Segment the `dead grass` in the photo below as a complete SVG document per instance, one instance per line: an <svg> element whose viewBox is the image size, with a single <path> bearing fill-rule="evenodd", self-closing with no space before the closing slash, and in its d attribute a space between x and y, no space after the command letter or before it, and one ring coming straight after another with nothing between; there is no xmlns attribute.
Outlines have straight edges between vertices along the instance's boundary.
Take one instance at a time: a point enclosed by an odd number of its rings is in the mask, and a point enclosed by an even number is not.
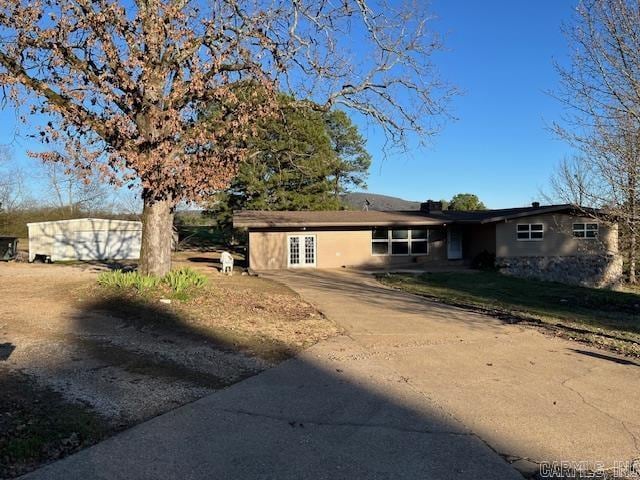
<svg viewBox="0 0 640 480"><path fill-rule="evenodd" d="M110 313L127 320L148 327L173 330L181 334L187 333L209 339L213 342L271 362L281 361L322 340L339 333L338 327L295 293L282 285L253 276L228 276L209 273L210 280L208 285L189 295L184 301L172 300L170 304L161 303L164 296L162 290L140 294L133 292L124 292L93 285L79 290L77 296L92 304L109 305Z"/></svg>
<svg viewBox="0 0 640 480"><path fill-rule="evenodd" d="M280 293L257 290L256 282L249 288L231 287L222 283L209 288L205 294L193 300L177 306L177 308L186 312L196 325L213 331L252 353L265 358L275 354L276 358L281 355L285 357L295 353L321 340L339 333L336 325L325 318L314 308L292 292Z"/></svg>

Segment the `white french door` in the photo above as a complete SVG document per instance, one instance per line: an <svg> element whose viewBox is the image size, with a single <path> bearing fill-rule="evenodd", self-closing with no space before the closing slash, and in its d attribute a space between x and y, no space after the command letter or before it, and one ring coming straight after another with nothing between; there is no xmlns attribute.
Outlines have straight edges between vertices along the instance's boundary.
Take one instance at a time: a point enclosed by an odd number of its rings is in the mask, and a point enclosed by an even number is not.
<svg viewBox="0 0 640 480"><path fill-rule="evenodd" d="M288 246L288 268L311 267L316 267L316 235L289 235L287 244Z"/></svg>

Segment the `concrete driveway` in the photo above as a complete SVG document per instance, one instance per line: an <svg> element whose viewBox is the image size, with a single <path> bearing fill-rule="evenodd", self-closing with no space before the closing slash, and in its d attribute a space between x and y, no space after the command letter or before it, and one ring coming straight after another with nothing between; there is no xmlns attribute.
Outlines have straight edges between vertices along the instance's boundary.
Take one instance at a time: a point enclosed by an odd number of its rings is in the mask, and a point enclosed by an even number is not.
<svg viewBox="0 0 640 480"><path fill-rule="evenodd" d="M538 470L538 463L569 461L579 467L597 468L602 465L609 468L622 467L640 456L640 361L620 357L573 342L545 335L532 328L506 324L495 318L432 302L384 287L369 275L335 271L287 271L268 275L291 287L346 329L347 334L365 354L370 364L386 368L406 381L406 389L419 392L470 430L521 471ZM350 358L362 360L362 355L354 354Z"/></svg>
<svg viewBox="0 0 640 480"><path fill-rule="evenodd" d="M144 423L95 446L31 474L27 478L56 479L255 479L517 479L521 472L537 470L537 463L556 461L585 462L584 466L613 465L640 456L640 375L639 364L559 339L546 337L535 330L506 325L493 318L427 302L380 286L371 277L345 272L298 271L273 273L268 276L290 286L344 327L346 334L315 345L297 358L233 386Z"/></svg>

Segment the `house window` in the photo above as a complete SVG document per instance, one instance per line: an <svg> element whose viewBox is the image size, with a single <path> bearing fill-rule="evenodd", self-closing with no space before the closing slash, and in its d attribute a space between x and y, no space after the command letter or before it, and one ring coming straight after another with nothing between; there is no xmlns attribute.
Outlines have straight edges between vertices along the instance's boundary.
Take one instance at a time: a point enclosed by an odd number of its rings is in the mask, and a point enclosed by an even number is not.
<svg viewBox="0 0 640 480"><path fill-rule="evenodd" d="M543 224L539 223L537 224L517 224L517 239L522 241L537 240L542 240L544 235L544 228Z"/></svg>
<svg viewBox="0 0 640 480"><path fill-rule="evenodd" d="M598 223L573 223L573 236L576 238L583 238L592 239L598 236Z"/></svg>
<svg viewBox="0 0 640 480"><path fill-rule="evenodd" d="M374 228L372 231L372 255L426 255L428 252L428 230L425 228L403 229Z"/></svg>
<svg viewBox="0 0 640 480"><path fill-rule="evenodd" d="M410 236L411 240L410 245L410 250L412 255L426 255L428 252L428 233L427 229L410 229Z"/></svg>
<svg viewBox="0 0 640 480"><path fill-rule="evenodd" d="M389 255L389 237L390 233L388 229L384 228L374 228L372 232L372 255Z"/></svg>

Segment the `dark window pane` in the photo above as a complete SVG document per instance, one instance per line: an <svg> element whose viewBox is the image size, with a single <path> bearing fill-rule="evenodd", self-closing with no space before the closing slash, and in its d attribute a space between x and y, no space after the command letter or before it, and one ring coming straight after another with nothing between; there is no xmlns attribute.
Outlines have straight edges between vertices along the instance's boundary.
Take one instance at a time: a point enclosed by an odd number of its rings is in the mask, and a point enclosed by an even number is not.
<svg viewBox="0 0 640 480"><path fill-rule="evenodd" d="M411 235L412 239L426 239L427 237L427 230L425 229L412 229L411 231Z"/></svg>
<svg viewBox="0 0 640 480"><path fill-rule="evenodd" d="M543 237L543 232L532 232L531 234L531 238L534 239L542 239Z"/></svg>
<svg viewBox="0 0 640 480"><path fill-rule="evenodd" d="M529 239L529 233L527 232L520 232L517 234L517 238L520 239Z"/></svg>
<svg viewBox="0 0 640 480"><path fill-rule="evenodd" d="M529 231L529 225L527 224L521 224L517 225L517 231L520 232L525 232Z"/></svg>
<svg viewBox="0 0 640 480"><path fill-rule="evenodd" d="M392 238L395 239L408 239L408 230L392 230Z"/></svg>
<svg viewBox="0 0 640 480"><path fill-rule="evenodd" d="M578 238L584 238L585 236L585 231L583 230L578 230L574 231L574 236Z"/></svg>
<svg viewBox="0 0 640 480"><path fill-rule="evenodd" d="M372 245L372 250L373 254L380 255L384 255L388 254L388 243L386 242L373 242Z"/></svg>
<svg viewBox="0 0 640 480"><path fill-rule="evenodd" d="M593 230L590 230L586 232L587 239L588 238L596 238L597 236L597 231Z"/></svg>
<svg viewBox="0 0 640 480"><path fill-rule="evenodd" d="M585 228L585 224L581 223L577 223L573 224L573 229L576 230L583 230Z"/></svg>
<svg viewBox="0 0 640 480"><path fill-rule="evenodd" d="M411 250L412 254L426 254L427 252L427 242L425 241L413 241L411 244Z"/></svg>
<svg viewBox="0 0 640 480"><path fill-rule="evenodd" d="M372 232L372 238L375 239L388 239L388 229L386 228L374 228Z"/></svg>
<svg viewBox="0 0 640 480"><path fill-rule="evenodd" d="M408 254L408 242L393 242L392 245L392 254L397 255Z"/></svg>
<svg viewBox="0 0 640 480"><path fill-rule="evenodd" d="M531 226L531 230L534 231L542 231L543 229L543 225L541 224L532 224Z"/></svg>
<svg viewBox="0 0 640 480"><path fill-rule="evenodd" d="M598 228L598 224L592 223L586 225L587 230L597 230Z"/></svg>

